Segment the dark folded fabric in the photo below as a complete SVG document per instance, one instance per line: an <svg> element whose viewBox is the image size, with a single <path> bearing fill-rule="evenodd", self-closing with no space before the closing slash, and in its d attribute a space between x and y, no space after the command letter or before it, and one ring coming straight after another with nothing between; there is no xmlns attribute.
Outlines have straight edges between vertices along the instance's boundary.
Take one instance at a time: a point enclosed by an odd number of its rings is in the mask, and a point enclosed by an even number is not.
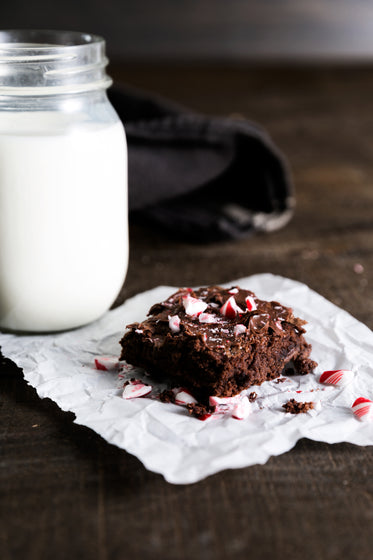
<svg viewBox="0 0 373 560"><path fill-rule="evenodd" d="M243 237L255 231L270 231L284 226L291 217L294 204L293 191L285 160L262 128L248 121L205 116L191 111L160 98L128 89L112 88L109 92L110 99L125 126L128 141L129 175L129 202L130 218L150 222L170 231L172 235L198 242L215 241Z"/></svg>

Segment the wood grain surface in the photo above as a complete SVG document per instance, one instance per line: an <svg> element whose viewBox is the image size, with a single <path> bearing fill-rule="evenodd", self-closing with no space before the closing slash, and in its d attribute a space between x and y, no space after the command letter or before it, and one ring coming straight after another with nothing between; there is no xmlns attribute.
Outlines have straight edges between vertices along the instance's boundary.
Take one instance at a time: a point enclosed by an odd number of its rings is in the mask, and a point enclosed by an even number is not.
<svg viewBox="0 0 373 560"><path fill-rule="evenodd" d="M329 445L301 439L292 451L268 461L265 465L222 472L194 485L178 486L167 484L161 476L149 472L132 456L106 443L91 430L73 424L73 414L61 412L49 399L40 400L16 367L4 359L0 365L0 516L0 560L80 559L85 560L159 559L163 560L278 559L328 560L373 558L373 450L348 444ZM110 71L117 81L152 90L209 114L244 116L263 124L289 159L296 187L297 209L293 221L281 231L236 242L198 246L176 241L139 225L130 227L130 271L118 302L159 284L186 285L217 283L260 272L271 272L300 280L345 309L373 329L373 69L366 67L292 67L146 66L114 65Z"/></svg>

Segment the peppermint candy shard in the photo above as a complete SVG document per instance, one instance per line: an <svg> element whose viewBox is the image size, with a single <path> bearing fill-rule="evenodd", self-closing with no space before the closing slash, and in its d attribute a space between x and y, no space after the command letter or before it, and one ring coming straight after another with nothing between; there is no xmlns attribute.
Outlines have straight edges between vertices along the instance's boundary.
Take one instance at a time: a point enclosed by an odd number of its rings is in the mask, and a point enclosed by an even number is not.
<svg viewBox="0 0 373 560"><path fill-rule="evenodd" d="M143 397L149 394L152 390L152 386L144 384L141 380L134 379L128 382L125 386L122 395L123 399L130 399L134 398Z"/></svg>
<svg viewBox="0 0 373 560"><path fill-rule="evenodd" d="M252 409L251 405L247 396L242 397L239 395L231 397L225 397L209 396L209 404L211 407L215 407L215 414L230 414L233 418L241 420L247 417L251 413Z"/></svg>
<svg viewBox="0 0 373 560"><path fill-rule="evenodd" d="M118 358L110 356L99 356L94 359L95 366L97 370L108 371L114 371L118 369L119 369L119 362Z"/></svg>
<svg viewBox="0 0 373 560"><path fill-rule="evenodd" d="M215 315L208 313L204 313L199 314L198 318L200 323L213 323L217 322L217 319Z"/></svg>
<svg viewBox="0 0 373 560"><path fill-rule="evenodd" d="M209 405L217 407L222 406L228 407L229 406L233 406L238 403L241 399L242 398L238 395L231 397L226 397L210 396L209 399Z"/></svg>
<svg viewBox="0 0 373 560"><path fill-rule="evenodd" d="M369 399L362 397L358 397L354 402L352 406L352 411L356 417L363 421L373 421L373 402Z"/></svg>
<svg viewBox="0 0 373 560"><path fill-rule="evenodd" d="M175 391L175 404L182 405L180 406L185 406L188 404L197 404L197 401L193 396L188 390L184 388L180 388L176 393Z"/></svg>
<svg viewBox="0 0 373 560"><path fill-rule="evenodd" d="M222 414L226 414L232 412L237 404L238 405L241 399L242 398L238 395L231 397L227 397L209 396L209 405L215 409L214 414L218 415Z"/></svg>
<svg viewBox="0 0 373 560"><path fill-rule="evenodd" d="M232 417L239 420L242 420L246 418L250 415L252 411L252 407L247 395L240 400L240 402L235 405L232 413Z"/></svg>
<svg viewBox="0 0 373 560"><path fill-rule="evenodd" d="M228 293L233 294L237 294L239 292L238 288L234 287L235 288L230 288L232 289L228 290Z"/></svg>
<svg viewBox="0 0 373 560"><path fill-rule="evenodd" d="M228 298L228 299L220 309L221 314L225 316L230 319L234 319L238 314L243 314L244 312L237 304L233 295Z"/></svg>
<svg viewBox="0 0 373 560"><path fill-rule="evenodd" d="M338 386L344 386L351 382L354 376L353 372L349 370L329 370L322 373L319 380L322 383L330 384Z"/></svg>
<svg viewBox="0 0 373 560"><path fill-rule="evenodd" d="M170 329L173 333L177 333L180 332L180 319L178 315L173 315L175 316L168 316L169 325Z"/></svg>
<svg viewBox="0 0 373 560"><path fill-rule="evenodd" d="M182 297L183 304L185 311L186 314L190 316L195 316L203 312L207 308L208 304L197 298L191 297L193 296L187 295Z"/></svg>
<svg viewBox="0 0 373 560"><path fill-rule="evenodd" d="M197 419L201 421L205 421L209 419L211 416L212 418L212 414L208 413L203 413L205 414L201 414L197 416Z"/></svg>
<svg viewBox="0 0 373 560"><path fill-rule="evenodd" d="M241 334L245 333L247 329L245 325L241 324L236 324L234 328L234 336L239 336Z"/></svg>
<svg viewBox="0 0 373 560"><path fill-rule="evenodd" d="M253 311L257 309L256 303L255 302L254 297L249 295L245 299L246 306L248 311Z"/></svg>

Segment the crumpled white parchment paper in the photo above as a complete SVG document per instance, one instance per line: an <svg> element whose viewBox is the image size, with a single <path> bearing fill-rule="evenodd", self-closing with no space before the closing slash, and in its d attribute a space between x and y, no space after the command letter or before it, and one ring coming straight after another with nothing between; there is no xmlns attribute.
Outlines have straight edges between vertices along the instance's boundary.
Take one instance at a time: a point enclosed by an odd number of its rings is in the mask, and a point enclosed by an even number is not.
<svg viewBox="0 0 373 560"><path fill-rule="evenodd" d="M183 407L147 398L125 400L121 397L116 373L97 371L94 366L94 358L99 355L118 355L120 350L118 342L125 331L125 325L143 319L151 305L168 297L176 288L163 286L135 296L94 323L79 329L61 334L30 336L0 334L0 343L3 353L23 369L25 379L34 387L41 398L50 397L64 410L76 413L76 423L89 427L111 443L138 457L147 469L160 473L170 482L177 484L193 483L221 470L265 463L269 457L289 451L301 437L330 443L349 442L359 445L373 445L373 423L360 421L352 414L351 405L358 396L373 399L373 332L349 314L299 282L269 274L260 274L230 282L226 286L236 285L254 291L259 298L278 301L293 308L295 315L308 321L306 338L313 346L312 358L320 364L313 375L288 377L284 383L273 381L249 389L258 393L251 415L244 421L225 416L216 416L204 422L190 416ZM355 373L353 381L346 387L327 386L319 383L319 377L323 370L348 369ZM300 415L286 414L281 406L291 398L301 401L314 401L316 409Z"/></svg>

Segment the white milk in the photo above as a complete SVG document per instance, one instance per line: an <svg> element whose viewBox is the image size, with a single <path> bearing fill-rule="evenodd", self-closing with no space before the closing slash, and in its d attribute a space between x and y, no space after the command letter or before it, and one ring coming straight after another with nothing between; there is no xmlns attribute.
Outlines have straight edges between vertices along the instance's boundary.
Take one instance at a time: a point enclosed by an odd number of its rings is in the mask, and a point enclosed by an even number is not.
<svg viewBox="0 0 373 560"><path fill-rule="evenodd" d="M47 331L67 329L82 325L97 318L108 309L117 296L125 277L128 260L127 203L127 167L125 138L122 123L104 125L79 122L75 128L70 117L56 113L27 112L21 113L0 113L0 326L8 329L31 331Z"/></svg>

